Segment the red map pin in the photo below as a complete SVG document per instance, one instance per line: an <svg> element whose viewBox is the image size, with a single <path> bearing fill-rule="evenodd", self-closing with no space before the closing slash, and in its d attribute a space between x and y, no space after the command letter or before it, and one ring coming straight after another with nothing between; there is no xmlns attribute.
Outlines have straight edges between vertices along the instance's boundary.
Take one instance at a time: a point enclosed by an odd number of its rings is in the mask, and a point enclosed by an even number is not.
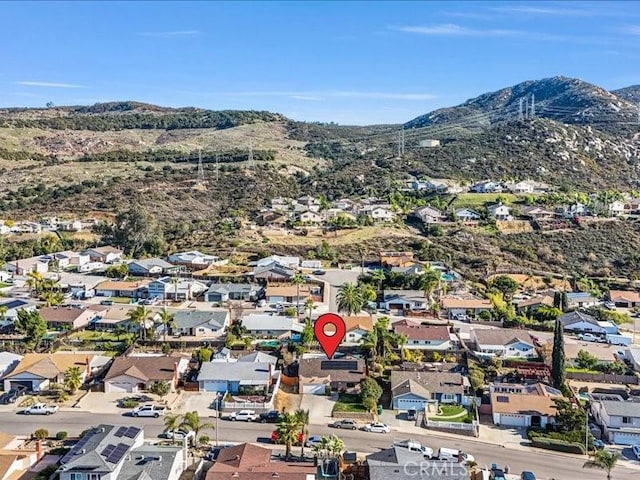
<svg viewBox="0 0 640 480"><path fill-rule="evenodd" d="M346 331L346 326L344 320L339 315L332 313L327 313L319 316L314 325L314 330L315 336L329 360L332 358L345 335ZM331 324L334 328L326 329L324 328Z"/></svg>

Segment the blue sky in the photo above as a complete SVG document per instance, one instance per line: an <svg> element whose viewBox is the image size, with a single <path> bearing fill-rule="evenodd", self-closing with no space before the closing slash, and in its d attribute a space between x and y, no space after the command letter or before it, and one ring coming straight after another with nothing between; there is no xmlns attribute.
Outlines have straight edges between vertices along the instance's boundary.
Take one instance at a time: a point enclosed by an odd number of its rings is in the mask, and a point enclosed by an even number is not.
<svg viewBox="0 0 640 480"><path fill-rule="evenodd" d="M58 105L73 105L115 100L136 100L168 106L193 106L215 109L254 109L280 112L298 120L331 121L343 124L398 123L440 107L451 106L482 93L525 81L559 75L575 77L612 89L640 83L640 2L324 2L113 2L2 2L0 8L3 27L0 31L0 106L44 106L49 100Z"/></svg>

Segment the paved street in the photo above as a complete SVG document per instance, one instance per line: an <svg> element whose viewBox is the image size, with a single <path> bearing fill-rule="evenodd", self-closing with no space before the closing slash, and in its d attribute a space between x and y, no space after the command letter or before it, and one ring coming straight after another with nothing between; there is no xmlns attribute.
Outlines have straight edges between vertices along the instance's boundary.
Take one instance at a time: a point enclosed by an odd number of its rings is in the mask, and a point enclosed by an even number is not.
<svg viewBox="0 0 640 480"><path fill-rule="evenodd" d="M465 450L473 454L480 465L495 463L502 465L508 464L514 472L518 473L525 469L534 471L539 479L572 480L578 478L586 480L601 480L605 477L601 471L583 469L584 458L551 452L519 450L506 448L469 439L440 435L429 431L428 435L411 435L412 437L436 450L443 446ZM162 419L133 418L114 414L102 414L98 416L85 412L62 412L46 417L28 417L8 412L1 412L0 419L3 430L17 434L29 434L38 428L47 428L51 435L58 431L66 431L73 436L85 429L99 422L119 424L143 425L147 439L155 439L163 430ZM409 438L409 434L393 431L389 434L376 434L359 431L346 431L311 425L310 434L315 435L338 434L344 441L347 449L365 453L371 453L389 446L395 440L403 440ZM250 442L267 443L274 425L233 422L220 420L218 434L220 442ZM639 470L618 466L613 475L616 480L638 478ZM206 418L215 423L215 418ZM209 432L210 436L214 438L214 432ZM637 465L637 462L624 462Z"/></svg>

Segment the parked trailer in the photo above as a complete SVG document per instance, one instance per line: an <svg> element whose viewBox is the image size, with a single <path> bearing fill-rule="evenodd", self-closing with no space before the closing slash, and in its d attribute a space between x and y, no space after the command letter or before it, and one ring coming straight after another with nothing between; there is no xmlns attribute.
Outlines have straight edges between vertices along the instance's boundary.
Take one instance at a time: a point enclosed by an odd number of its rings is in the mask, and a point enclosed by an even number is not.
<svg viewBox="0 0 640 480"><path fill-rule="evenodd" d="M632 338L627 336L621 335L608 334L606 337L608 343L612 345L629 346L632 342Z"/></svg>

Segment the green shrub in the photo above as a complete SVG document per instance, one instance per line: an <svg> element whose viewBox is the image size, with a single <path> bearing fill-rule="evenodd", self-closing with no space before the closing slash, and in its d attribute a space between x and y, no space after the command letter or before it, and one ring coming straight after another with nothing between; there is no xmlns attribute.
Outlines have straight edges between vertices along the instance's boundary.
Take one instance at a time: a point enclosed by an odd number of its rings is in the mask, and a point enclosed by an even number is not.
<svg viewBox="0 0 640 480"><path fill-rule="evenodd" d="M42 428L36 430L33 434L34 437L39 440L43 440L49 437L49 430Z"/></svg>
<svg viewBox="0 0 640 480"><path fill-rule="evenodd" d="M574 442L567 442L567 441L550 438L540 437L535 437L532 441L531 445L534 447L557 451L585 455L584 445Z"/></svg>
<svg viewBox="0 0 640 480"><path fill-rule="evenodd" d="M56 440L64 440L68 437L68 433L65 431L58 431L55 436Z"/></svg>
<svg viewBox="0 0 640 480"><path fill-rule="evenodd" d="M139 402L133 399L125 398L121 403L122 407L125 408L134 408L138 406L139 404Z"/></svg>

